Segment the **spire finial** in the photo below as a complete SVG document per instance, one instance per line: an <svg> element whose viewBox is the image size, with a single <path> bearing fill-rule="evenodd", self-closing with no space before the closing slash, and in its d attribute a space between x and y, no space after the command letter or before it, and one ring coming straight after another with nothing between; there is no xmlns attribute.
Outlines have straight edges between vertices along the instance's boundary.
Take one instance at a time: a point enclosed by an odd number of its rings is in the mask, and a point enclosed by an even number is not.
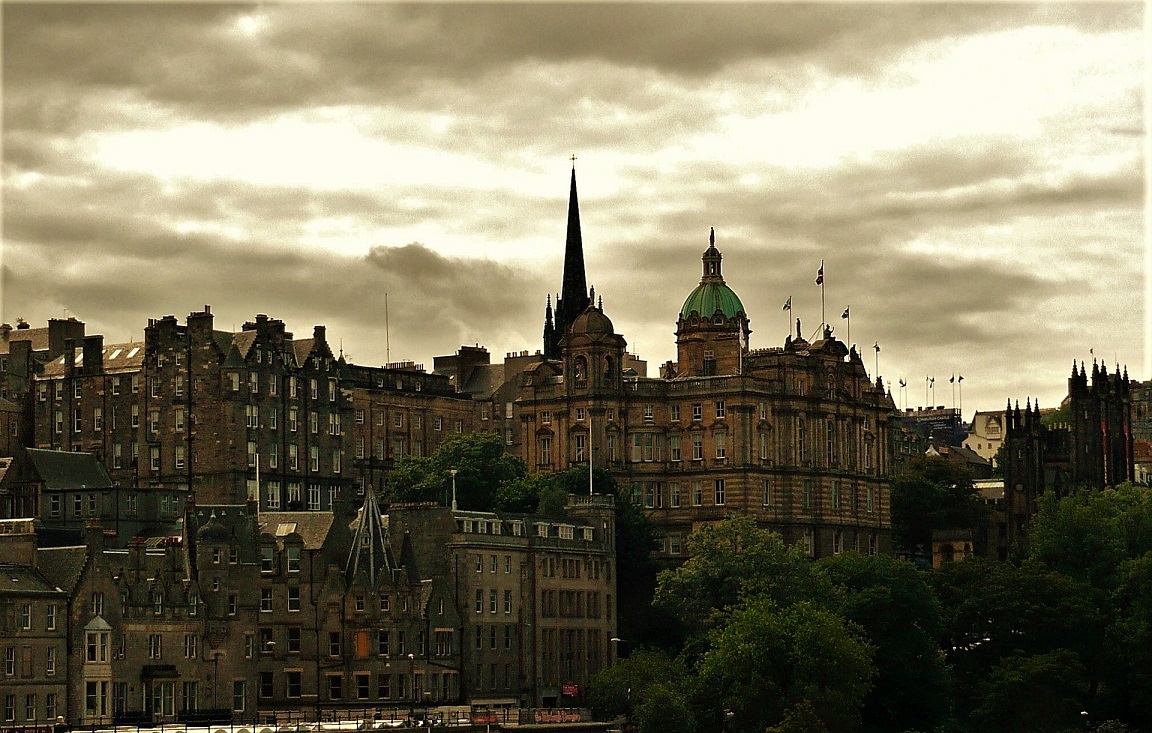
<svg viewBox="0 0 1152 733"><path fill-rule="evenodd" d="M710 242L710 246L715 246L715 234L714 227L710 227L710 236L709 240Z"/></svg>
<svg viewBox="0 0 1152 733"><path fill-rule="evenodd" d="M578 157L573 154L572 154L570 158L572 165L573 171L574 169L574 164Z"/></svg>

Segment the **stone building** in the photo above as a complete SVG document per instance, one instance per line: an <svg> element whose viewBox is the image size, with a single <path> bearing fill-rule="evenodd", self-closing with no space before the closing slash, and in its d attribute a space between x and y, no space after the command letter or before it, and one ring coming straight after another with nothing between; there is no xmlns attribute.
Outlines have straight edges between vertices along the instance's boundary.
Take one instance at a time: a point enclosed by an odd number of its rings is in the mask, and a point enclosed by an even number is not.
<svg viewBox="0 0 1152 733"><path fill-rule="evenodd" d="M253 498L265 510L330 511L339 496L353 487L382 487L386 472L400 455L427 455L449 436L472 430L473 401L456 391L448 378L407 363L378 368L353 365L331 351L324 326L316 326L311 339L295 339L281 321L260 314L236 333L214 330L212 312L207 306L180 324L174 316L150 320L142 342L105 345L101 336L84 336L82 323L71 321L58 349L32 366L26 398L31 427L26 442L43 450L91 452L105 466L114 485L144 494L191 492L199 504L242 504Z"/></svg>
<svg viewBox="0 0 1152 733"><path fill-rule="evenodd" d="M126 548L114 547L99 518L86 519L83 544L39 548L33 519L0 521L0 650L6 663L0 678L0 702L8 723L43 722L62 715L70 725L99 726L153 722L383 716L404 718L414 708L452 704L517 707L581 703L587 681L610 660L610 640L615 636L614 515L610 497L573 497L565 518L468 512L430 505L400 506L382 515L373 491L366 491L358 512L339 500L334 511L262 512L256 504L187 506L170 533L133 537Z"/></svg>
<svg viewBox="0 0 1152 733"><path fill-rule="evenodd" d="M38 562L33 519L0 520L0 655L4 661L0 673L0 721L5 726L52 723L67 710L68 682L68 624L66 616L69 600L66 592L55 585Z"/></svg>
<svg viewBox="0 0 1152 733"><path fill-rule="evenodd" d="M677 362L664 364L658 377L641 376L601 302L573 295L585 282L574 174L570 196L561 317L546 306L543 353L509 355L503 366L487 367L486 355L464 348L454 357L437 357L436 368L457 377L459 386L472 390L480 405L479 427L489 419L504 433L507 449L523 457L531 470L550 471L589 465L608 468L641 506L650 511L664 533L664 553L681 556L684 539L703 522L719 520L731 513L748 514L816 557L851 550L886 553L890 548L888 475L892 469L895 405L880 380L871 381L859 353L832 336L828 328L812 343L798 329L778 347L751 349L749 318L737 294L726 284L713 231L702 257L702 276L676 316ZM568 304L579 300L585 307L569 319Z"/></svg>
<svg viewBox="0 0 1152 733"><path fill-rule="evenodd" d="M1085 366L1075 366L1068 381L1066 420L1045 425L1039 405L1027 400L1024 410L1009 403L1004 413L1005 435L1004 483L1009 546L1022 548L1027 542L1030 521L1037 509L1036 500L1048 489L1061 496L1079 488L1100 489L1136 479L1132 428L1132 402L1131 385L1126 371L1109 374L1105 366L1094 363L1090 382Z"/></svg>

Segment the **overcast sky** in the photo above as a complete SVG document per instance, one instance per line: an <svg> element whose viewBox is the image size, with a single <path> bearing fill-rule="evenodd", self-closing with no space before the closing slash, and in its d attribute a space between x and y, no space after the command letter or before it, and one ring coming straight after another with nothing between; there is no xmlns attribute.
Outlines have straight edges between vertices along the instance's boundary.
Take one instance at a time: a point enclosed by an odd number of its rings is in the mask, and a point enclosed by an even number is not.
<svg viewBox="0 0 1152 733"><path fill-rule="evenodd" d="M675 357L674 320L698 279L711 225L727 278L750 314L753 348L782 345L790 324L781 306L789 296L808 336L821 322L818 263L825 262L827 319L847 339L843 308L851 306L851 338L886 379L899 406L925 405L925 379L935 376L934 404L954 406L950 375L964 374L964 414L1031 397L1053 407L1063 396L1073 360L1101 358L1143 380L1144 145L1144 22L1140 4L588 4L584 5L208 4L27 4L3 2L3 230L1 320L76 316L111 343L140 338L147 319L212 307L218 328L233 329L260 312L282 319L299 338L326 323L330 340L358 364L386 362L384 293L388 293L391 359L424 362L466 344L485 344L498 360L506 351L540 349L545 296L560 289L570 165L575 153L588 277L617 328L651 368Z"/></svg>

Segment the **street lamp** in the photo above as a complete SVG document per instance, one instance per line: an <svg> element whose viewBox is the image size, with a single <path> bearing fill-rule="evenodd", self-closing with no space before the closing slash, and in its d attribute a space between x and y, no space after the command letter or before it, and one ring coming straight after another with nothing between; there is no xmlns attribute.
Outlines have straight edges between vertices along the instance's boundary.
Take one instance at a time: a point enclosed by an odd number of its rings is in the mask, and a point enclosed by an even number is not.
<svg viewBox="0 0 1152 733"><path fill-rule="evenodd" d="M632 684L631 665L628 665L627 674L626 701L625 728L630 728L629 723L632 711L631 704L631 686ZM628 648L628 642L618 637L613 637L609 640L616 645L616 662L621 659L620 653L622 644L625 652L625 658L630 657L630 652Z"/></svg>
<svg viewBox="0 0 1152 733"><path fill-rule="evenodd" d="M409 691L410 711L409 718L411 719L414 712L414 702L416 694L415 685L414 662L415 657L414 653L409 653L408 656L410 672L410 687Z"/></svg>
<svg viewBox="0 0 1152 733"><path fill-rule="evenodd" d="M450 473L452 478L452 499L451 508L454 513L457 509L456 488L456 476L459 470L455 469L450 469Z"/></svg>

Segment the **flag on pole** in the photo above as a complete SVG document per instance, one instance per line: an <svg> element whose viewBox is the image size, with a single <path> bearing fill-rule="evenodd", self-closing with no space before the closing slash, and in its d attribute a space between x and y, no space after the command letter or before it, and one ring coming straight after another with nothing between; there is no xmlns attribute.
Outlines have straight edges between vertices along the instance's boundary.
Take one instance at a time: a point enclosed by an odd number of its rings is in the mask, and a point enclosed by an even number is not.
<svg viewBox="0 0 1152 733"><path fill-rule="evenodd" d="M877 341L875 344L874 342L874 348L875 352L879 353L881 349Z"/></svg>
<svg viewBox="0 0 1152 733"><path fill-rule="evenodd" d="M955 383L955 374L953 373L949 380L949 383Z"/></svg>
<svg viewBox="0 0 1152 733"><path fill-rule="evenodd" d="M929 380L930 386L934 386L934 382L935 380L934 376L932 377L930 377Z"/></svg>
<svg viewBox="0 0 1152 733"><path fill-rule="evenodd" d="M846 307L842 314L842 319L848 319L850 316L850 307Z"/></svg>
<svg viewBox="0 0 1152 733"><path fill-rule="evenodd" d="M962 382L964 378L963 375L959 375L958 380L960 382Z"/></svg>
<svg viewBox="0 0 1152 733"><path fill-rule="evenodd" d="M815 282L818 285L822 285L824 281L824 271L823 260L821 262Z"/></svg>
<svg viewBox="0 0 1152 733"><path fill-rule="evenodd" d="M899 385L902 389L903 388L907 387L907 383L905 379L901 378L899 381Z"/></svg>
<svg viewBox="0 0 1152 733"><path fill-rule="evenodd" d="M782 310L786 311L790 311L792 309L791 296L789 296L787 300L783 306Z"/></svg>

